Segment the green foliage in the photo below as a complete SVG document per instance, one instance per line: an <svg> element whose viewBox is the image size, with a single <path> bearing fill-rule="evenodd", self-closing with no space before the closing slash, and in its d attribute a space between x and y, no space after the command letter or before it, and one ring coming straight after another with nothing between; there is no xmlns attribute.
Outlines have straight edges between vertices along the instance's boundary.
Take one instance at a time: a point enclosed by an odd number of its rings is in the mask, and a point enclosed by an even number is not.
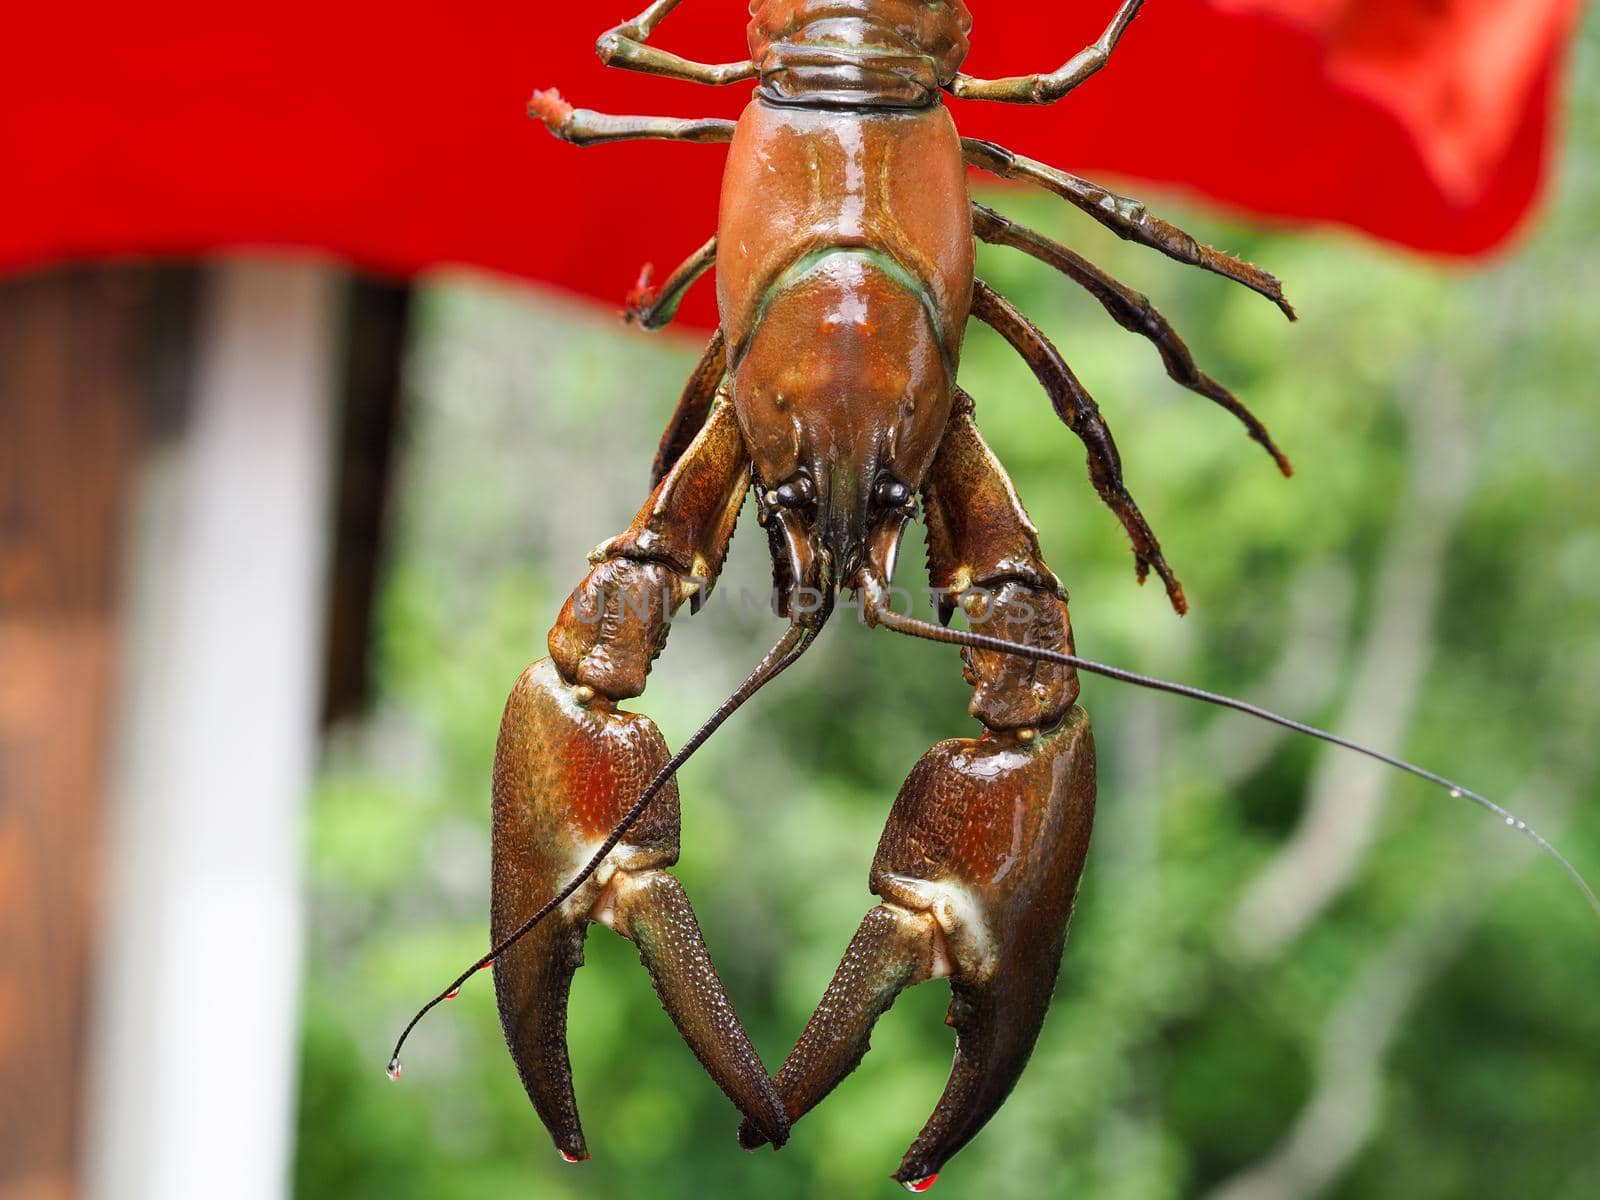
<svg viewBox="0 0 1600 1200"><path fill-rule="evenodd" d="M1113 240L1047 198L1007 190L991 203L1082 250L1159 301L1205 367L1266 417L1299 469L1287 482L1227 416L1166 380L1153 351L1031 260L985 249L981 271L1055 336L1113 422L1132 487L1187 585L1195 613L1178 622L1156 588L1136 589L1123 536L1087 486L1080 450L1017 359L986 331L970 336L963 378L1066 583L1085 654L1269 702L1345 730L1375 711L1397 714L1369 737L1517 804L1600 876L1600 488L1600 414L1594 403L1600 305L1600 156L1580 142L1539 233L1504 261L1478 273L1410 259L1340 235L1249 234L1168 203L1197 232L1284 277L1304 319L1291 329L1260 298ZM1326 1194L1352 1198L1600 1195L1600 930L1556 869L1478 811L1398 776L1368 783L1357 760L1265 732L1238 718L1090 680L1085 695L1102 742L1102 817L1051 1020L1016 1096L939 1185L950 1196L1152 1199L1205 1194L1280 1151L1315 1096L1325 1118L1304 1136L1333 1162ZM695 355L687 342L633 334L561 304L474 282L431 290L415 348L404 490L381 615L379 710L331 746L312 825L314 929L296 1187L304 1199L653 1196L876 1196L939 1092L951 1048L939 985L909 993L883 1021L865 1065L774 1155L737 1153L734 1114L675 1037L628 945L596 929L571 1007L572 1058L595 1161L565 1168L537 1124L502 1047L486 978L422 1027L399 1088L382 1078L389 1042L410 1011L486 944L488 776L502 698L583 569L583 551L623 526L642 497L654 441ZM736 1002L769 1066L777 1064L807 1018L868 901L865 874L889 801L922 749L972 727L954 655L838 622L803 666L769 690L683 771L685 879ZM1252 953L1238 905L1297 832L1319 786L1338 823L1370 792L1378 816L1344 883L1281 950ZM777 628L758 611L724 603L678 628L641 704L676 745L758 658ZM766 548L747 523L719 596L765 593ZM1600 97L1589 87L1570 124L1591 129ZM1249 1195L1311 1195L1307 1179ZM908 545L902 583L922 560Z"/></svg>

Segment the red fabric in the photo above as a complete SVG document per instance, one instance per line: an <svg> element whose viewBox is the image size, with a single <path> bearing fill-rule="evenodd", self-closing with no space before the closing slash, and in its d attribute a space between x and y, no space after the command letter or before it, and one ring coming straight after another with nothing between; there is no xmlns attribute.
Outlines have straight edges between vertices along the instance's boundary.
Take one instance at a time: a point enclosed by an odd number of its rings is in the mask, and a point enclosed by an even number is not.
<svg viewBox="0 0 1600 1200"><path fill-rule="evenodd" d="M749 84L718 90L600 68L591 51L595 34L644 0L373 4L363 0L255 6L174 0L155 5L20 2L0 27L0 268L114 254L193 254L239 246L311 247L380 271L407 274L443 263L469 264L549 282L618 304L646 258L668 268L712 231L722 148L640 143L580 150L557 142L523 114L533 88L556 85L578 105L619 112L733 115L749 95ZM1058 107L1040 110L974 103L954 105L962 129L1078 171L1181 184L1248 214L1345 224L1420 250L1473 256L1503 243L1534 203L1548 163L1553 96L1578 0L1150 0L1107 72ZM976 16L970 72L989 75L1051 69L1100 31L1116 0L1033 3L969 0ZM710 61L742 56L745 0L686 0L657 35L659 44ZM685 313L703 323L711 312L702 293Z"/></svg>

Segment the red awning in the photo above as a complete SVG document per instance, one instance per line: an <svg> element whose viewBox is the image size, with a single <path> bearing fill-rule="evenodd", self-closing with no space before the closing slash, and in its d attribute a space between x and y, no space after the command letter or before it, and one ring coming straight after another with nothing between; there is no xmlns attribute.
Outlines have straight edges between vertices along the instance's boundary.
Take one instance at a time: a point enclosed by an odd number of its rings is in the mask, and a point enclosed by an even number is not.
<svg viewBox="0 0 1600 1200"><path fill-rule="evenodd" d="M8 16L0 60L0 268L121 254L194 254L238 246L308 247L387 272L407 274L440 264L469 264L543 281L618 303L644 259L672 263L712 232L721 148L642 143L580 150L556 142L523 113L533 88L555 85L579 105L613 111L731 116L749 96L749 84L721 91L600 68L591 51L595 34L644 0L559 5L550 0L443 4L291 1L258 7L174 0L159 5L25 4ZM1493 249L1511 235L1537 198L1550 151L1553 100L1578 0L1150 0L1109 69L1062 105L1044 111L968 102L954 105L963 130L1084 172L1178 183L1239 211L1277 219L1338 223L1423 250L1469 256ZM1052 69L1100 31L1116 0L1075 0L1069 4L969 0L976 19L969 71L983 75ZM718 62L740 56L746 19L744 0L686 0L658 35L661 45Z"/></svg>

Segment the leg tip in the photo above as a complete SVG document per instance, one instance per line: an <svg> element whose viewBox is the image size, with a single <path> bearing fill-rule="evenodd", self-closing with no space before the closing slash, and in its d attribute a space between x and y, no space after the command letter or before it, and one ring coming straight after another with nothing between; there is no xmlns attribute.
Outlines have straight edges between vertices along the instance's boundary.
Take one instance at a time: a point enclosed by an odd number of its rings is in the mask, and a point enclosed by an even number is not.
<svg viewBox="0 0 1600 1200"><path fill-rule="evenodd" d="M530 116L541 121L553 132L564 126L572 117L575 111L572 105L565 101L557 89L535 91L528 102L528 111Z"/></svg>
<svg viewBox="0 0 1600 1200"><path fill-rule="evenodd" d="M747 1117L740 1125L737 1135L738 1145L747 1152L753 1152L773 1141Z"/></svg>

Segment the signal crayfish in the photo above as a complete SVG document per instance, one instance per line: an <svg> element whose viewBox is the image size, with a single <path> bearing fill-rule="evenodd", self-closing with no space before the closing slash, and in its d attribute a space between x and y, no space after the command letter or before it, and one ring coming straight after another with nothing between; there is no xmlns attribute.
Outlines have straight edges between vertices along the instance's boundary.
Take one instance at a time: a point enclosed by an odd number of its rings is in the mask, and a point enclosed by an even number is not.
<svg viewBox="0 0 1600 1200"><path fill-rule="evenodd" d="M987 323L1026 360L1064 423L1084 442L1091 482L1129 535L1139 579L1154 572L1180 614L1185 594L1124 482L1116 443L1096 404L1054 345L1025 315L975 275L975 240L1017 249L1087 288L1120 326L1152 342L1172 379L1235 415L1288 476L1289 464L1258 420L1194 362L1182 340L1148 301L1068 248L973 201L968 167L1045 188L1125 238L1252 288L1295 317L1275 278L1194 238L1106 188L957 132L943 97L1051 105L1102 70L1143 4L1124 0L1099 39L1050 74L987 80L961 74L973 19L963 0L752 0L748 61L701 64L649 46L650 35L682 0L659 0L597 41L607 65L711 85L756 81L756 94L738 121L616 116L572 107L555 92L535 93L529 109L557 137L580 146L645 138L730 145L717 234L656 289L645 283L630 297L629 318L649 329L670 323L687 289L715 267L721 324L684 392L655 462L654 489L626 531L602 544L548 637L550 655L519 678L506 709L494 768L492 948L405 1028L492 963L503 1030L525 1087L563 1157L588 1158L566 1050L566 1003L589 923L605 924L635 943L667 1012L707 1071L743 1115L742 1146L775 1145L862 1060L875 1021L907 986L947 978L957 1046L947 1089L893 1177L920 1192L1001 1107L1025 1067L1049 1007L1092 828L1096 784L1094 738L1078 699L1080 670L1219 704L1373 756L1491 809L1555 854L1532 830L1483 797L1428 771L1248 704L1077 657L1066 598L1004 468L985 444L957 375L968 320ZM813 1016L776 1076L769 1075L725 994L674 866L680 838L676 769L748 699L802 656L827 623L841 591L856 596L865 625L960 647L981 737L939 743L914 767L895 801L869 877L876 897ZM681 605L699 607L714 585L749 491L772 548L776 607L790 627L747 680L675 755L649 718L617 707L640 694ZM896 552L920 499L941 623L919 621L891 603ZM959 607L970 628L949 627Z"/></svg>

